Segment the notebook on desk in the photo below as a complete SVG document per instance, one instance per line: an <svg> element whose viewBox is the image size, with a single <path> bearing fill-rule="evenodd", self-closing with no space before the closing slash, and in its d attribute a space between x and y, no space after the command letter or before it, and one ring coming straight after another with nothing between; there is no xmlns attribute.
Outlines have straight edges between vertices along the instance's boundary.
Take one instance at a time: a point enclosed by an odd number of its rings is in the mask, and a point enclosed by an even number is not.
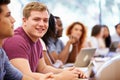
<svg viewBox="0 0 120 80"><path fill-rule="evenodd" d="M96 48L85 48L81 49L81 50L76 58L76 60L74 64L75 67L87 67L90 63L91 59L94 55L96 50Z"/></svg>

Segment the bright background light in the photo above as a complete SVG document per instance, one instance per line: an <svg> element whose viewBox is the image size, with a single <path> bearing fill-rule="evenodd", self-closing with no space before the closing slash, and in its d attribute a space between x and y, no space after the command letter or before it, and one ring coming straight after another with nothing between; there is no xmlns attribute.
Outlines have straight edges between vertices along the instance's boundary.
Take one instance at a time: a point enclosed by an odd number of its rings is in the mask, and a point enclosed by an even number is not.
<svg viewBox="0 0 120 80"><path fill-rule="evenodd" d="M11 2L9 6L12 13L12 15L15 19L16 20L15 25L15 29L19 26L21 26L22 22L22 10L25 4L29 3L27 2L35 1L39 1L45 3L48 7L51 13L53 13L53 15L61 17L61 19L63 23L64 31L63 35L65 35L65 33L67 26L71 24L71 23L75 21L79 21L83 23L83 24L87 26L88 30L88 34L89 36L91 32L91 28L96 24L105 24L110 27L109 28L111 33L111 36L115 31L114 27L118 22L119 24L120 18L120 1L118 0L11 0Z"/></svg>

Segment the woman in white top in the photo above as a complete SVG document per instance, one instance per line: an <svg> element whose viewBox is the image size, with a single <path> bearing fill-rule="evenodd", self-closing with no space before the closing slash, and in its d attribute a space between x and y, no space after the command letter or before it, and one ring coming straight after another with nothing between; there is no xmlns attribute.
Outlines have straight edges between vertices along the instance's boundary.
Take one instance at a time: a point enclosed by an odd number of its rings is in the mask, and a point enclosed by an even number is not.
<svg viewBox="0 0 120 80"><path fill-rule="evenodd" d="M68 28L66 32L66 34L69 38L69 41L72 46L72 48L69 55L67 62L72 63L74 63L77 55L81 49L82 47L83 49L85 41L87 30L86 32L86 28L83 23L79 22L73 22L72 24L68 26Z"/></svg>
<svg viewBox="0 0 120 80"><path fill-rule="evenodd" d="M89 44L90 47L99 48L105 48L105 45L103 37L103 33L104 29L103 29L102 25L97 25L93 26L90 39L89 38L89 42L90 46Z"/></svg>

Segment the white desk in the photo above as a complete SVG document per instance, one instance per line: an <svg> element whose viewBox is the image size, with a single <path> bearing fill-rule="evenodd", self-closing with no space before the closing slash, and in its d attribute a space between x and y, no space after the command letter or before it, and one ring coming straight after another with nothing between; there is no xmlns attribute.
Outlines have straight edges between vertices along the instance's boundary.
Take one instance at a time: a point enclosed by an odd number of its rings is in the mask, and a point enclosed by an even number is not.
<svg viewBox="0 0 120 80"><path fill-rule="evenodd" d="M109 57L106 57L104 58L95 58L92 60L93 64L93 66L89 67L77 67L84 72L88 77L90 76L92 69L95 73L96 75L97 72L104 63L113 58ZM74 64L72 63L73 64L69 63L71 64L66 64L67 68L69 66L72 66ZM80 80L93 80L91 79L77 79ZM116 56L117 56L117 55L116 54Z"/></svg>

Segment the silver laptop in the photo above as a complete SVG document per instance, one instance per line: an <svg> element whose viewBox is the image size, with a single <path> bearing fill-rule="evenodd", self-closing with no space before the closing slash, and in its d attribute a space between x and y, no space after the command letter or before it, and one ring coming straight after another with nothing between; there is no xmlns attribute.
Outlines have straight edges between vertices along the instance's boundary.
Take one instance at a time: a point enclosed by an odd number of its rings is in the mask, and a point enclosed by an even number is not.
<svg viewBox="0 0 120 80"><path fill-rule="evenodd" d="M109 50L111 52L116 52L116 50L118 47L119 41L115 41L111 43Z"/></svg>
<svg viewBox="0 0 120 80"><path fill-rule="evenodd" d="M91 59L94 55L96 50L96 48L85 48L81 49L81 50L76 58L76 60L74 64L75 67L87 67L90 63Z"/></svg>

